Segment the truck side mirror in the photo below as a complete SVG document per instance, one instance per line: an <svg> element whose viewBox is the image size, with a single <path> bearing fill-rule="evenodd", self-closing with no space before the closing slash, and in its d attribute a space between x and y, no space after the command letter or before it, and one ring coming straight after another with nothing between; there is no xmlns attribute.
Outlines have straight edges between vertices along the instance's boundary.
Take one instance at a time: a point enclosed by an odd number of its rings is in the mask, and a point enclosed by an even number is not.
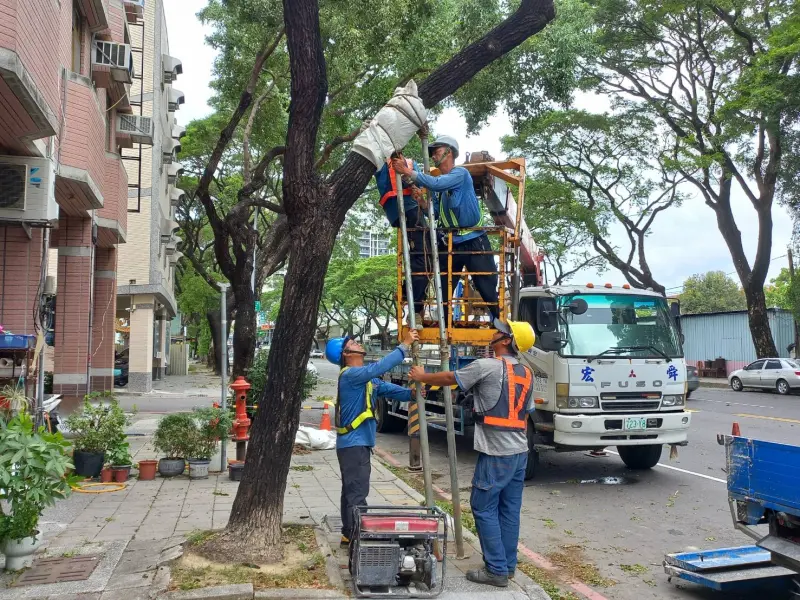
<svg viewBox="0 0 800 600"><path fill-rule="evenodd" d="M568 308L573 315L581 315L587 312L588 308L588 302L582 298L573 298L570 303Z"/></svg>
<svg viewBox="0 0 800 600"><path fill-rule="evenodd" d="M538 328L541 332L555 332L557 325L556 316L558 313L557 307L554 299L550 298L540 298L537 304L537 313L536 317Z"/></svg>
<svg viewBox="0 0 800 600"><path fill-rule="evenodd" d="M676 301L675 301L670 304L670 311L673 318L678 319L681 315L680 307L680 303Z"/></svg>
<svg viewBox="0 0 800 600"><path fill-rule="evenodd" d="M559 331L550 331L548 332L543 332L540 338L541 348L546 351L551 352L561 350L566 344L566 340L563 339Z"/></svg>

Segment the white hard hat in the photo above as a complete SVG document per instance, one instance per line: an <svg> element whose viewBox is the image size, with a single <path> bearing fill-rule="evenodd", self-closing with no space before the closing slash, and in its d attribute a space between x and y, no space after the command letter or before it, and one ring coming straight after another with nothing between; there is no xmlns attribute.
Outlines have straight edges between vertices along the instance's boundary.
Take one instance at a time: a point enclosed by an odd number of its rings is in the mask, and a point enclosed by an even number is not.
<svg viewBox="0 0 800 600"><path fill-rule="evenodd" d="M429 145L428 150L430 156L437 147L445 146L449 147L452 151L455 159L459 154L459 146L457 140L453 137L446 135L441 135L436 138L434 142Z"/></svg>

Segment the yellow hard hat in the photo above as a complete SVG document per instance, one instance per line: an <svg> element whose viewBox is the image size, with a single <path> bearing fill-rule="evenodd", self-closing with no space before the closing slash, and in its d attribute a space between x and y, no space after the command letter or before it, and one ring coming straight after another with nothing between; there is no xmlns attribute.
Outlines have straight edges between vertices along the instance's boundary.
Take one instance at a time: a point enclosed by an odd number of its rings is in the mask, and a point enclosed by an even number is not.
<svg viewBox="0 0 800 600"><path fill-rule="evenodd" d="M511 336L513 340L513 348L519 352L526 352L535 344L535 333L530 323L523 321L513 321L509 320L505 322L495 319L494 324L495 328L504 333Z"/></svg>

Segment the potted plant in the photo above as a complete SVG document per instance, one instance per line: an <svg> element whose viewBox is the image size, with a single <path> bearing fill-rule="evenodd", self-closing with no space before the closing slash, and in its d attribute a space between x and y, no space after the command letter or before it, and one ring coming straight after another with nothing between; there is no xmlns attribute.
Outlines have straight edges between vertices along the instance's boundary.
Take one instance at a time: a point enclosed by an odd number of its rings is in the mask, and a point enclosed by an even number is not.
<svg viewBox="0 0 800 600"><path fill-rule="evenodd" d="M164 477L170 477L181 475L185 469L185 459L192 453L197 435L197 426L192 416L187 413L178 413L165 416L160 420L154 435L153 444L156 450L165 456L159 460L158 471Z"/></svg>
<svg viewBox="0 0 800 600"><path fill-rule="evenodd" d="M106 464L102 469L100 475L100 483L108 483L112 482L114 477L112 469L110 464Z"/></svg>
<svg viewBox="0 0 800 600"><path fill-rule="evenodd" d="M65 422L68 431L73 435L75 474L86 477L98 477L105 463L105 454L114 444L125 437L124 428L131 423L112 392L94 392L85 396L83 405L80 410L68 416Z"/></svg>
<svg viewBox="0 0 800 600"><path fill-rule="evenodd" d="M7 385L0 389L0 413L2 417L8 420L21 411L27 411L30 405L30 400L24 395L24 390L14 386Z"/></svg>
<svg viewBox="0 0 800 600"><path fill-rule="evenodd" d="M68 452L69 443L64 440L60 433L49 433L43 428L35 429L32 418L24 411L15 415L8 421L0 420L0 447L15 451L0 452L0 479L3 483L0 498L5 503L0 506L0 548L6 556L6 570L19 570L31 565L34 554L42 542L38 527L39 519L44 509L54 504L57 499L65 498L71 491L71 484L77 483L77 478L65 476L72 466Z"/></svg>
<svg viewBox="0 0 800 600"><path fill-rule="evenodd" d="M221 440L227 441L233 424L233 419L230 412L215 405L211 407L195 408L193 415L198 425L192 450L189 459L189 476L193 479L207 478L211 457L215 452Z"/></svg>
<svg viewBox="0 0 800 600"><path fill-rule="evenodd" d="M114 481L120 483L127 481L129 477L132 464L132 459L129 450L129 443L124 440L114 445L109 451L108 456L108 461L110 465Z"/></svg>

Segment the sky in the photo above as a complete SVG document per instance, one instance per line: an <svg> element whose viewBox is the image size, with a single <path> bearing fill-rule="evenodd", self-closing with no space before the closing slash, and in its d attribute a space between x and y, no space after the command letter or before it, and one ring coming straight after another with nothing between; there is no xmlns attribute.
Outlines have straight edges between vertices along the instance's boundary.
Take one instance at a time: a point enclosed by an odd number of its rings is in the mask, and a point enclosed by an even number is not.
<svg viewBox="0 0 800 600"><path fill-rule="evenodd" d="M716 225L714 212L696 197L677 208L671 208L658 216L646 241L646 254L655 278L672 292L680 294L680 286L691 275L713 270L729 273L737 281L729 251ZM175 84L185 94L186 102L177 114L179 122L184 125L194 119L206 116L211 111L207 103L211 95L210 83L215 52L203 42L210 29L202 24L194 15L207 4L207 0L164 0L171 55L181 59L184 71ZM459 140L463 152L487 150L496 158L502 158L500 138L513 132L509 121L501 114L494 115L477 135L467 137L465 121L455 109L446 109L434 125L435 132L446 132ZM773 210L773 235L772 260L768 279L776 277L782 268L787 266L786 249L791 240L792 219L783 207L775 206ZM757 220L749 202L741 191L737 190L733 199L734 213L748 258L752 265L757 243ZM576 276L573 283L598 282L620 285L625 282L620 272L609 270L602 274L586 270ZM626 238L618 231L617 243L625 248ZM597 99L593 97L592 103L596 110Z"/></svg>

